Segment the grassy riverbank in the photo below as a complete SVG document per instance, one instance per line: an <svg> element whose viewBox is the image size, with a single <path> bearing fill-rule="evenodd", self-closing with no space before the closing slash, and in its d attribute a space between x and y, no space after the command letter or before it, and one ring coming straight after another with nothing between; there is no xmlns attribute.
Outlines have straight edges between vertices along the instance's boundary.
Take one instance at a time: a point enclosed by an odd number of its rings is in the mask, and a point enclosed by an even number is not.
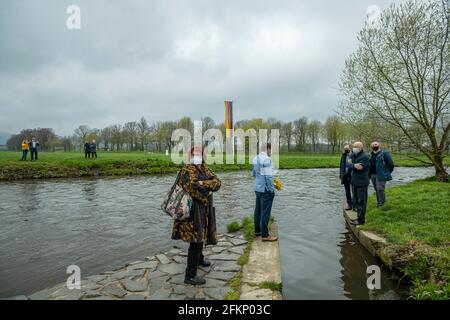
<svg viewBox="0 0 450 320"><path fill-rule="evenodd" d="M374 196L370 196L366 224L363 229L373 231L386 238L390 245L385 248L381 254L383 261L405 276L411 282L411 296L416 299L450 299L450 183L440 183L429 180L419 180L406 185L394 187L387 189L388 205L382 209L376 209Z"/></svg>
<svg viewBox="0 0 450 320"><path fill-rule="evenodd" d="M171 162L170 157L163 154L142 152L99 152L99 159L84 159L84 154L72 152L40 152L38 162L19 161L21 155L16 152L0 152L0 180L8 180L68 177L130 175L159 174L176 172L179 167ZM320 154L289 153L280 155L280 169L335 168L339 166L340 155ZM395 155L394 159L397 166L411 167L422 166L421 162L411 159L404 155ZM246 164L240 165L236 164L228 165L211 165L212 169L216 171L249 170L251 165Z"/></svg>

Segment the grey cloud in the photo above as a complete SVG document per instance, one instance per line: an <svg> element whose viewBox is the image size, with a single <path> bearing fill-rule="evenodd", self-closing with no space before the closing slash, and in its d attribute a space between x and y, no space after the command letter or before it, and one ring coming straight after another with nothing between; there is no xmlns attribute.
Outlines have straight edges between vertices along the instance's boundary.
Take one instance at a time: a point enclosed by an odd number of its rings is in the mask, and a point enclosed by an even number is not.
<svg viewBox="0 0 450 320"><path fill-rule="evenodd" d="M332 113L337 103L337 81L345 59L356 47L356 35L364 22L366 8L374 3L382 8L389 6L390 0L381 0L375 3L368 0L316 1L159 1L55 0L29 1L2 0L0 4L0 131L13 133L25 127L54 127L59 134L70 134L79 123L97 127L137 119L143 115L150 121L176 119L186 115L196 119L207 116L223 122L223 99L230 98L235 101L235 120L256 117L276 117L287 121L302 116L322 120ZM70 4L79 4L82 12L82 31L67 31L65 9Z"/></svg>

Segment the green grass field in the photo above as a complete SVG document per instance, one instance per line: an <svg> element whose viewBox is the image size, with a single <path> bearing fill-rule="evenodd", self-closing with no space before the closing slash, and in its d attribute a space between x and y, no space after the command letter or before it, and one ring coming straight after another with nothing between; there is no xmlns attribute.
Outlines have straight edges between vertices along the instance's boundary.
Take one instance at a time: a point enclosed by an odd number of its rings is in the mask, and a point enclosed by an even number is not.
<svg viewBox="0 0 450 320"><path fill-rule="evenodd" d="M383 236L392 244L391 253L393 265L408 277L412 281L411 292L412 297L418 299L450 299L450 183L440 183L431 181L421 180L406 185L394 187L387 189L387 204L385 208L377 209L375 197L371 196L369 200L366 222L363 229L374 231Z"/></svg>
<svg viewBox="0 0 450 320"><path fill-rule="evenodd" d="M24 162L19 160L22 155L18 152L0 152L0 180L11 180L33 178L45 178L68 177L125 175L160 174L178 171L179 166L172 163L170 157L163 154L142 152L99 152L99 159L84 159L84 154L72 152L40 152L38 162L32 162L28 161ZM280 169L331 168L339 167L340 155L320 154L289 153L280 155ZM213 170L220 171L248 170L252 167L248 164L215 165L211 166ZM421 162L409 158L403 155L395 155L394 159L397 166L424 166Z"/></svg>

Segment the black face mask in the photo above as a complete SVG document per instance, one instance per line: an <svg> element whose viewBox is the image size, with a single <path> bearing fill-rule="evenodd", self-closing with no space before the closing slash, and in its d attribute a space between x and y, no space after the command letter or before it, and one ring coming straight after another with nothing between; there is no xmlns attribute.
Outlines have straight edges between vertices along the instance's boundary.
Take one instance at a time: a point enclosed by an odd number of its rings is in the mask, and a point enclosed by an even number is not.
<svg viewBox="0 0 450 320"><path fill-rule="evenodd" d="M379 150L379 147L373 147L374 148L372 148L374 152L375 150L375 152Z"/></svg>
<svg viewBox="0 0 450 320"><path fill-rule="evenodd" d="M344 150L344 153L347 154L351 151L349 150Z"/></svg>

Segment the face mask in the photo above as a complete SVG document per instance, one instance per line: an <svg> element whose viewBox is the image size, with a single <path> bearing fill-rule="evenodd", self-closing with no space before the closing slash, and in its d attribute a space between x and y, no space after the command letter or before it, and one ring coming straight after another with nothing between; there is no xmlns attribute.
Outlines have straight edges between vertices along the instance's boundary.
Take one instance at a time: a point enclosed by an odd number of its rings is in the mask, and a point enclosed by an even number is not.
<svg viewBox="0 0 450 320"><path fill-rule="evenodd" d="M344 153L348 154L350 151L351 150L344 150Z"/></svg>
<svg viewBox="0 0 450 320"><path fill-rule="evenodd" d="M357 148L354 147L353 149L353 153L357 154L361 151L359 150L361 149Z"/></svg>
<svg viewBox="0 0 450 320"><path fill-rule="evenodd" d="M202 157L197 155L194 155L190 160L191 164L202 164Z"/></svg>
<svg viewBox="0 0 450 320"><path fill-rule="evenodd" d="M374 150L372 151L376 151L375 152L379 150L379 148L380 147L376 146L372 148Z"/></svg>

